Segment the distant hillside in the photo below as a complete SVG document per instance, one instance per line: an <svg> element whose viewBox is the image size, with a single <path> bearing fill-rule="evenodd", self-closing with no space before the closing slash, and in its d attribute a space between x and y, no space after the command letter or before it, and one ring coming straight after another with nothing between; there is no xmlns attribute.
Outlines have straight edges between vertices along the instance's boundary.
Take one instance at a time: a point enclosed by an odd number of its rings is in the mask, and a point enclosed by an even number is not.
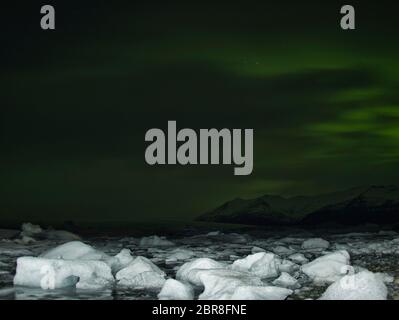
<svg viewBox="0 0 399 320"><path fill-rule="evenodd" d="M285 197L274 195L267 195L253 199L235 199L226 203L212 211L200 216L198 220L203 221L250 224L275 225L295 225L299 224L306 225L331 224L356 225L368 223L381 224L399 223L399 188L395 186L371 186L348 189L344 191L314 196L307 196Z"/></svg>

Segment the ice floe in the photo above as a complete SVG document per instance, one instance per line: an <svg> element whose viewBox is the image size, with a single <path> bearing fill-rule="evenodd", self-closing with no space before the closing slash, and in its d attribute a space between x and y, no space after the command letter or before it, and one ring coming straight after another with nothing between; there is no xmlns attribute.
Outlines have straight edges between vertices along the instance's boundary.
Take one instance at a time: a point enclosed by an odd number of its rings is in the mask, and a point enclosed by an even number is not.
<svg viewBox="0 0 399 320"><path fill-rule="evenodd" d="M302 244L302 249L307 250L327 250L330 245L330 243L328 241L321 238L310 238L312 239L305 240Z"/></svg>
<svg viewBox="0 0 399 320"><path fill-rule="evenodd" d="M296 289L300 287L300 285L297 279L296 279L289 274L285 272L282 272L280 276L272 282L274 286L288 288L292 289Z"/></svg>
<svg viewBox="0 0 399 320"><path fill-rule="evenodd" d="M300 264L304 264L309 262L309 260L303 255L305 254L299 253L295 253L291 255L287 258L295 263Z"/></svg>
<svg viewBox="0 0 399 320"><path fill-rule="evenodd" d="M233 262L232 266L231 266L233 270L242 271L248 272L254 275L258 276L262 278L266 278L277 277L279 274L279 267L281 263L281 259L272 253L260 252L248 256L242 259L239 259Z"/></svg>
<svg viewBox="0 0 399 320"><path fill-rule="evenodd" d="M192 300L194 297L194 290L189 284L183 283L177 280L173 279L167 279L164 284L159 294L158 293L158 298L161 300Z"/></svg>
<svg viewBox="0 0 399 320"><path fill-rule="evenodd" d="M95 249L91 246L79 241L72 241L61 245L47 251L41 254L40 257L50 259L80 260L108 260L110 257L103 252Z"/></svg>
<svg viewBox="0 0 399 320"><path fill-rule="evenodd" d="M270 286L259 287L255 286L240 286L235 289L234 293L230 297L231 300L284 300L293 293L293 291L285 288Z"/></svg>
<svg viewBox="0 0 399 320"><path fill-rule="evenodd" d="M118 285L126 287L135 288L159 288L163 286L165 279L166 274L158 267L147 258L140 256L138 256L127 266L118 272L115 277Z"/></svg>
<svg viewBox="0 0 399 320"><path fill-rule="evenodd" d="M386 285L381 277L369 271L363 271L353 275L348 275L343 277L329 286L320 299L323 300L386 300L388 292Z"/></svg>
<svg viewBox="0 0 399 320"><path fill-rule="evenodd" d="M316 259L304 265L302 265L301 270L316 283L331 283L336 281L349 272L353 269L349 264L350 256L348 252L343 250L327 254Z"/></svg>
<svg viewBox="0 0 399 320"><path fill-rule="evenodd" d="M203 285L199 278L199 273L204 270L217 269L224 269L227 267L226 264L207 258L199 258L189 262L183 264L179 269L176 274L176 278L179 280L185 281L198 286Z"/></svg>
<svg viewBox="0 0 399 320"><path fill-rule="evenodd" d="M262 286L263 284L262 280L258 277L248 273L226 269L210 269L208 270L201 270L197 271L198 282L204 287L204 291L200 294L199 299L206 300L227 300L232 298L238 287L243 286Z"/></svg>
<svg viewBox="0 0 399 320"><path fill-rule="evenodd" d="M43 289L53 289L74 286L81 289L99 289L111 285L114 281L114 277L112 276L111 269L105 262L99 261L67 260L30 257L22 257L17 259L17 265L16 274L14 278L14 285L33 287L39 287Z"/></svg>

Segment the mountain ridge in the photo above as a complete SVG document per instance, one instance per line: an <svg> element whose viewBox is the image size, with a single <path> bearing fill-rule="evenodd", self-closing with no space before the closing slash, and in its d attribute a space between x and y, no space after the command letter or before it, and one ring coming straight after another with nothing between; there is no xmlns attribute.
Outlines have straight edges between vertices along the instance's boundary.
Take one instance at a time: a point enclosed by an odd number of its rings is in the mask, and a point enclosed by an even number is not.
<svg viewBox="0 0 399 320"><path fill-rule="evenodd" d="M385 223L399 223L399 188L394 185L382 186L372 185L353 188L341 191L311 196L301 196L285 197L277 195L264 195L260 197L251 199L244 199L236 198L198 217L197 220L201 221L235 223L271 225L303 225L334 224L352 225L368 223L380 224Z"/></svg>

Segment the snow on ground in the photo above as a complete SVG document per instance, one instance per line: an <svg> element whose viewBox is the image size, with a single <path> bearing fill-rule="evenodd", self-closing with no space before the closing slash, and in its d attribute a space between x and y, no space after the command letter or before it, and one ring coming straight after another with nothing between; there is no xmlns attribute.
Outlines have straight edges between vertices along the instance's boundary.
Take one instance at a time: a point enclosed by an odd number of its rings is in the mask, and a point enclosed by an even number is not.
<svg viewBox="0 0 399 320"><path fill-rule="evenodd" d="M372 233L353 233L330 235L321 238L308 233L296 232L294 237L270 233L263 236L221 232L215 231L208 233L168 239L162 236L113 238L103 237L80 240L58 237L54 241L48 234L52 230L44 230L38 226L26 224L21 234L3 229L0 235L12 235L0 239L0 299L165 299L170 300L193 299L260 299L269 300L298 299L399 299L399 235L392 231Z"/></svg>

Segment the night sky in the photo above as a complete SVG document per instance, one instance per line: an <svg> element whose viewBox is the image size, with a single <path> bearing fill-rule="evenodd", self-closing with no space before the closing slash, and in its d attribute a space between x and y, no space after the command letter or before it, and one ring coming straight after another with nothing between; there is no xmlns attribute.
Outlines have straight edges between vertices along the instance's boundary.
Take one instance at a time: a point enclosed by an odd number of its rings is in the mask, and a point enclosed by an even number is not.
<svg viewBox="0 0 399 320"><path fill-rule="evenodd" d="M188 220L234 197L254 197L269 193L285 195L312 194L371 184L396 184L399 177L399 79L398 6L388 1L310 1L268 1L231 3L150 1L49 1L20 3L14 8L3 8L0 66L1 105L0 112L0 220L111 220L128 221L170 219ZM156 127L166 129L168 120L176 120L178 128L254 128L254 170L250 176L233 176L233 166L148 166L144 158L146 130ZM353 4L356 10L356 31L342 31L339 25L342 4ZM40 6L53 3L56 11L56 31L40 30Z"/></svg>

